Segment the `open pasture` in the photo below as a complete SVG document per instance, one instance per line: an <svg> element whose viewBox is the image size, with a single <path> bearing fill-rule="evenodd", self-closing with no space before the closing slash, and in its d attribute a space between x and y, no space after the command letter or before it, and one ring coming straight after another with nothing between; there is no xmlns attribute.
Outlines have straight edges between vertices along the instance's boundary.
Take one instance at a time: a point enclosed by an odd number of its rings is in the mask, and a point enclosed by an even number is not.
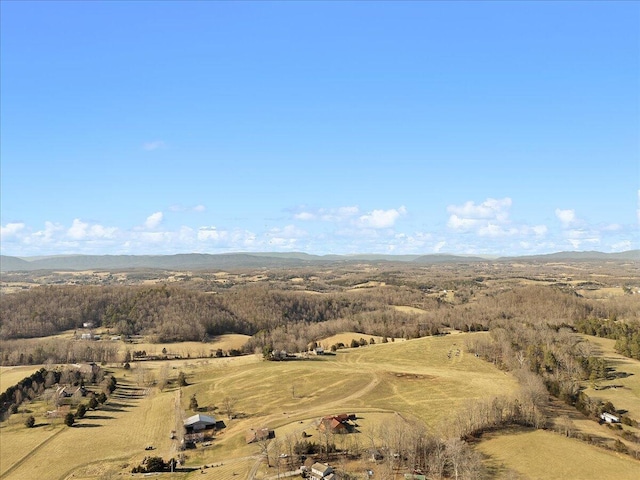
<svg viewBox="0 0 640 480"><path fill-rule="evenodd" d="M214 355L219 348L226 352L233 349L240 350L251 336L238 334L225 334L214 338L208 343L199 342L150 343L146 342L128 344L120 341L119 353L123 354L127 351L144 351L151 356L162 355L163 350L166 350L167 354L178 355L184 358L189 357L196 358L209 357Z"/></svg>
<svg viewBox="0 0 640 480"><path fill-rule="evenodd" d="M38 427L27 430L21 422L4 423L0 435L2 439L0 476L4 479L26 479L30 478L63 479L70 475L77 469L91 467L107 470L114 465L132 465L144 457L146 445L154 445L158 454L166 457L173 453L169 433L174 427L174 393L158 394L151 390L141 389L125 380L120 380L120 386L108 402L98 410L89 412L70 429L57 420L47 420L42 412L34 413Z"/></svg>
<svg viewBox="0 0 640 480"><path fill-rule="evenodd" d="M596 390L589 386L589 382L585 382L585 393L591 398L612 402L617 409L627 410L630 417L640 421L640 361L625 357L614 351L615 340L589 336L582 336L597 347L598 355L606 359L608 367L613 369L608 380L598 381Z"/></svg>
<svg viewBox="0 0 640 480"><path fill-rule="evenodd" d="M288 435L300 435L304 431L316 437L315 422L326 414L355 413L363 418L363 427L369 430L375 427L370 415L400 416L419 419L432 426L441 426L447 415L455 412L456 407L474 399L508 394L517 388L517 383L512 377L475 357L461 352L466 335L484 335L477 333L433 337L340 350L335 354L281 362L261 362L240 367L229 366L222 371L203 368L193 372L191 385L183 389L183 408L187 410L190 397L195 394L200 406L215 413L227 423L226 431L215 441L218 448L198 455L201 463L221 462L231 457L258 455L258 446L244 444L244 435L249 428L269 427L276 430L276 438ZM224 413L223 402L225 395L235 399L234 410L237 417L229 421Z"/></svg>
<svg viewBox="0 0 640 480"><path fill-rule="evenodd" d="M629 457L589 445L583 442L543 430L529 431L523 429L490 436L478 444L477 449L484 454L492 457L487 462L499 478L514 478L506 473L507 469L516 472L524 478L533 480L574 479L612 480L637 479L640 471L640 462Z"/></svg>
<svg viewBox="0 0 640 480"><path fill-rule="evenodd" d="M322 339L317 341L318 345L323 346L325 350L329 350L332 345L341 343L348 347L349 347L353 339L354 340L358 341L363 338L368 344L372 337L376 343L382 343L383 338L380 336L372 335L368 335L356 332L342 332Z"/></svg>
<svg viewBox="0 0 640 480"><path fill-rule="evenodd" d="M254 444L247 445L244 437L249 428L269 427L276 430L276 439L299 436L305 431L317 442L316 420L325 415L347 412L359 414L364 430L375 429L377 418L407 417L420 419L434 426L459 405L471 399L504 394L518 387L515 380L492 366L462 351L464 338L475 333L426 338L340 350L336 354L279 362L268 362L254 356L202 360L134 363L131 370L115 369L119 386L114 395L101 409L90 412L71 429L58 422L28 430L19 421L6 423L2 427L2 476L7 479L42 478L62 479L74 474L76 478L94 478L114 472L127 472L145 456L144 446L154 445L153 454L169 458L176 455L175 445L168 433L175 428L178 412L174 402L181 397L182 416L194 414L189 408L190 397L195 394L201 413L213 414L228 425L209 447L187 450L187 466L224 465L205 469L202 478L244 478L260 461L260 447ZM136 370L139 365L157 374L165 362L169 366L170 378L175 379L180 371L186 372L189 385L180 390L173 384L162 391L141 385ZM224 404L225 396L233 399L233 418L229 420ZM275 472L262 466L257 471L256 479ZM47 423L41 412L34 412L38 424ZM358 433L362 443L366 441L366 432ZM76 448L78 444L92 448Z"/></svg>
<svg viewBox="0 0 640 480"><path fill-rule="evenodd" d="M0 366L0 392L4 392L8 388L16 384L24 378L29 376L41 368L43 365L31 365L27 366Z"/></svg>

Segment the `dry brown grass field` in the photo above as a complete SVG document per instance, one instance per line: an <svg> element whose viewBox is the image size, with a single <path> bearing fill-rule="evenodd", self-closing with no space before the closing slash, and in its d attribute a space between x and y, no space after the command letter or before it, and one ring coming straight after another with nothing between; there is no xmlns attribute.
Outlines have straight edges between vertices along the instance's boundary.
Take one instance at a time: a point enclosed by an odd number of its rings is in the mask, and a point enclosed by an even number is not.
<svg viewBox="0 0 640 480"><path fill-rule="evenodd" d="M196 466L224 463L223 467L207 469L199 478L244 478L255 465L259 465L256 478L265 478L275 472L260 463L259 448L255 445L246 445L244 438L247 429L265 426L275 429L277 438L302 434L303 430L317 438L315 423L323 415L350 412L358 413L362 425L361 444L367 441L366 433L382 415L416 418L435 426L461 404L475 398L504 394L518 387L513 378L474 356L465 354L449 359L447 353L463 343L466 334L441 336L341 350L335 355L319 356L304 360L266 362L255 356L187 361L145 362L143 368L156 371L167 362L174 378L180 370L186 372L190 385L182 388L181 405L185 415L190 415L189 400L195 394L201 409L225 421L227 426L210 447L187 450L187 465ZM71 428L44 419L42 413L46 407L33 404L28 407L36 413L37 428L27 429L22 425L24 414L15 415L1 426L0 436L3 440L0 475L7 479L40 478L109 478L111 474L127 472L145 456L144 446L153 445L156 449L153 453L167 458L177 454L168 433L176 427L176 387L160 391L140 385L135 363L131 370L115 369L121 385L103 408L90 413ZM229 420L223 410L223 399L228 396L236 400L233 410L236 418Z"/></svg>
<svg viewBox="0 0 640 480"><path fill-rule="evenodd" d="M592 446L580 441L554 433L540 430L532 431L521 430L508 433L504 432L482 441L477 448L491 459L487 461L496 478L522 478L534 480L574 479L587 480L636 480L640 472L640 462L627 456Z"/></svg>
<svg viewBox="0 0 640 480"><path fill-rule="evenodd" d="M250 336L238 334L226 334L217 337L206 343L198 342L151 343L145 342L130 344L119 341L119 349L122 354L126 351L145 350L149 356L161 355L164 348L168 354L179 355L183 357L209 357L216 352L217 348L227 352L232 349L241 349L250 337Z"/></svg>
<svg viewBox="0 0 640 480"><path fill-rule="evenodd" d="M519 388L515 379L486 362L464 352L464 341L471 335L488 335L484 333L462 333L340 350L335 355L311 356L305 360L267 362L255 355L231 358L143 362L135 362L131 370L115 369L120 386L104 407L88 414L72 428L62 425L61 420L47 420L41 415L47 407L36 402L26 407L35 413L37 428L27 430L23 424L25 414L14 415L0 427L0 477L8 479L42 478L61 479L116 478L143 460L146 445L154 445L153 454L169 458L178 454L169 434L176 426L176 399L181 398L181 416L190 416L189 399L195 394L201 411L223 420L227 425L210 446L187 451L187 467L208 467L191 473L167 474L164 478L206 478L226 480L241 478L268 478L277 474L275 467L266 468L257 445L246 445L244 438L247 429L265 426L274 429L282 450L288 438L301 438L303 430L318 442L317 420L324 415L348 412L358 414L359 432L338 440L369 444L382 423L395 421L424 422L433 431L446 430L448 418L462 405L475 399L508 394ZM553 433L524 431L517 434L495 435L479 443L478 449L489 457L490 471L498 477L507 469L516 471L525 478L630 478L640 462ZM180 370L187 374L189 385L179 391L174 385L162 391L143 385L138 369L157 375L165 364L174 379ZM553 467L538 458L549 458L552 452L571 459L565 467ZM227 417L223 404L226 396L234 399L232 420ZM605 428L585 419L591 428ZM458 350L459 355L447 355Z"/></svg>
<svg viewBox="0 0 640 480"><path fill-rule="evenodd" d="M589 342L597 346L599 355L606 359L608 367L613 368L612 379L597 382L597 391L585 381L585 393L591 398L612 402L617 409L623 409L628 411L629 416L635 419L640 419L640 361L625 357L615 352L614 347L616 341L603 338L585 336Z"/></svg>
<svg viewBox="0 0 640 480"><path fill-rule="evenodd" d="M248 428L268 427L275 430L276 440L270 446L274 459L291 439L300 439L304 431L316 443L322 439L316 428L318 420L327 414L357 413L358 432L336 438L339 447L346 442L369 446L382 436L381 425L423 424L435 435L447 435L451 418L463 407L479 399L514 395L520 387L514 376L465 351L466 339L491 336L488 332L464 333L453 331L447 335L407 340L400 338L382 344L382 337L353 332L342 332L317 341L327 349L338 342L348 345L363 338L367 346L341 349L333 354L270 363L257 355L211 358L216 350L240 349L250 337L243 335L221 335L210 342L132 343L116 342L120 353L144 349L148 355L176 354L184 357L180 360L131 362L131 370L114 363L105 367L118 378L119 388L103 407L89 413L73 427L66 427L60 419L48 419L43 414L51 407L42 401L22 404L19 412L0 424L0 478L10 480L37 479L76 480L124 478L147 454L167 458L178 456L178 445L169 435L184 418L195 413L189 406L191 397L196 396L200 413L214 416L227 424L209 445L186 450L186 467L197 469L190 473L162 474L167 479L203 478L222 480L275 478L279 470L266 467L259 445L244 442ZM640 461L551 432L520 429L483 435L473 446L484 455L490 478L640 479ZM515 264L477 267L477 271L464 271L465 279L485 275L466 305L458 303L467 286L455 292L455 282L465 267L449 266L413 268L407 279L429 285L442 278L452 282L428 289L427 297L440 296L450 308L465 309L483 295L507 290L516 285L561 285L578 290L595 302L618 301L623 284L605 270L594 273L587 266ZM615 354L611 340L588 337L598 355L604 356L615 372L629 374L599 382L597 391L583 383L589 397L609 402L640 420L640 362ZM317 288L324 292L356 289L362 294L374 294L377 288L392 288L394 276L385 276L385 269L393 271L397 266L379 267L351 266L344 270L327 268L316 277L277 273L278 285L297 290ZM210 288L273 281L265 272L237 273L218 272L200 277L168 274L162 281L181 282L193 288ZM602 438L611 447L618 438L617 433L557 401L549 407L550 420L568 416L576 432ZM5 390L40 367L0 367L0 389ZM404 298L392 308L403 314L422 314L426 311L410 306L414 300ZM376 465L364 459L349 466L364 479L363 471ZM180 371L186 373L189 386L178 388L175 381ZM603 282L601 289L581 289L580 282ZM23 422L30 413L36 417L36 428L27 429ZM155 382L167 375L172 382L161 391ZM232 399L232 419L225 410L225 398ZM73 331L46 338L71 339ZM131 274L131 285L159 280L138 280ZM101 281L105 275L79 272ZM505 272L491 276L500 268Z"/></svg>
<svg viewBox="0 0 640 480"><path fill-rule="evenodd" d="M0 366L0 392L4 392L9 387L17 384L19 381L37 371L43 365L30 365L28 366Z"/></svg>

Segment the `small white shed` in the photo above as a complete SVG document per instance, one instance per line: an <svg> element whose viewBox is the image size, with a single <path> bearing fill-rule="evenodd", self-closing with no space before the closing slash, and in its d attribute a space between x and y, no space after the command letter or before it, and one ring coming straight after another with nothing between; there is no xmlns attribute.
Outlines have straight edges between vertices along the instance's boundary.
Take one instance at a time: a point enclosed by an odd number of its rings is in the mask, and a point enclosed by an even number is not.
<svg viewBox="0 0 640 480"><path fill-rule="evenodd" d="M601 419L607 423L619 423L620 421L619 417L614 415L607 412L603 412L600 416Z"/></svg>

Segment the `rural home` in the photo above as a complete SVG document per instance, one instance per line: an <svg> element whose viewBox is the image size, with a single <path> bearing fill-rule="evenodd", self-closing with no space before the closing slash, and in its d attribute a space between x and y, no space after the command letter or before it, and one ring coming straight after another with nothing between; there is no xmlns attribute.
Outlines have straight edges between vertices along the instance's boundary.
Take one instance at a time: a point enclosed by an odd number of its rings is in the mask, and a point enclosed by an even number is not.
<svg viewBox="0 0 640 480"><path fill-rule="evenodd" d="M74 397L74 395L77 397L82 397L86 396L86 390L84 386L58 386L56 390L55 395L57 399Z"/></svg>
<svg viewBox="0 0 640 480"><path fill-rule="evenodd" d="M355 414L338 414L340 415L326 416L321 419L317 429L322 432L329 432L335 434L344 434L352 432L357 425L352 421L356 418Z"/></svg>
<svg viewBox="0 0 640 480"><path fill-rule="evenodd" d="M245 437L247 445L248 444L270 439L275 437L274 431L264 427L257 429L252 429L248 430Z"/></svg>
<svg viewBox="0 0 640 480"><path fill-rule="evenodd" d="M619 423L620 420L619 417L614 415L607 412L603 412L600 416L601 419L607 423Z"/></svg>
<svg viewBox="0 0 640 480"><path fill-rule="evenodd" d="M217 421L213 417L201 414L196 414L186 419L183 423L187 434L198 432L208 429L214 429L216 425Z"/></svg>

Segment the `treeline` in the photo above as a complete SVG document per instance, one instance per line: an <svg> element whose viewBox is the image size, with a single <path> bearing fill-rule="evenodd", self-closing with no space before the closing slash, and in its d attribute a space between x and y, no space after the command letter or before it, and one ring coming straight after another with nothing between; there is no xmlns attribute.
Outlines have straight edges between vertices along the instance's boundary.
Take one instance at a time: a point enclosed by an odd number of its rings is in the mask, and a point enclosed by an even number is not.
<svg viewBox="0 0 640 480"><path fill-rule="evenodd" d="M93 362L101 364L121 361L118 344L114 342L99 342L86 340L56 339L43 339L36 342L26 339L0 341L0 365L36 365L48 363L57 364L89 362Z"/></svg>
<svg viewBox="0 0 640 480"><path fill-rule="evenodd" d="M115 348L106 346L107 342L96 342L82 354L78 341L73 344L39 342L37 348L14 340L46 336L81 327L86 321L120 335L143 335L154 342L203 341L225 333L239 333L253 336L243 350L248 353L269 348L291 352L304 351L309 343L345 331L350 331L390 338L415 338L439 333L448 327L464 331L495 330L497 335L515 335L516 341L505 354L505 359L521 347L527 355L528 339L523 340L512 330L531 326L538 336L546 337L544 329L579 328L588 320L616 318L615 327L624 333L620 349L634 355L637 350L637 326L640 322L640 295L629 295L598 301L580 297L570 289L537 285L511 288L475 288L465 286L463 293L447 300L426 292L405 286L390 286L354 289L322 294L271 289L265 284L239 286L214 294L170 286L48 286L2 297L0 304L0 336L3 364L41 363L51 359L62 362L75 361L111 362L116 358ZM552 364L551 357L562 357L559 346L549 347L545 339L535 339L545 347L537 352L550 377L563 377L563 370L583 361L573 355L569 363ZM419 307L423 313L415 314L393 306Z"/></svg>
<svg viewBox="0 0 640 480"><path fill-rule="evenodd" d="M629 322L619 321L615 318L608 319L592 318L594 317L580 320L575 323L576 330L585 334L616 340L614 349L619 353L628 357L640 360L640 322L635 321Z"/></svg>
<svg viewBox="0 0 640 480"><path fill-rule="evenodd" d="M22 380L15 385L0 393L0 419L4 419L9 415L17 412L21 404L26 401L31 401L42 396L46 389L52 388L56 385L83 386L87 384L99 385L105 395L112 393L115 388L116 380L114 376L105 376L105 372L98 366L94 365L90 372L84 372L76 368L52 369L42 368Z"/></svg>
<svg viewBox="0 0 640 480"><path fill-rule="evenodd" d="M97 327L105 327L122 335L143 334L152 336L157 342L176 341L202 341L209 337L231 332L251 335L261 330L269 331L284 323L317 323L365 311L372 307L352 294L309 295L292 292L273 292L264 287L247 287L217 295L164 286L156 287L91 287L87 286L43 287L3 297L0 307L0 339L43 337L67 330L81 328L86 321Z"/></svg>

